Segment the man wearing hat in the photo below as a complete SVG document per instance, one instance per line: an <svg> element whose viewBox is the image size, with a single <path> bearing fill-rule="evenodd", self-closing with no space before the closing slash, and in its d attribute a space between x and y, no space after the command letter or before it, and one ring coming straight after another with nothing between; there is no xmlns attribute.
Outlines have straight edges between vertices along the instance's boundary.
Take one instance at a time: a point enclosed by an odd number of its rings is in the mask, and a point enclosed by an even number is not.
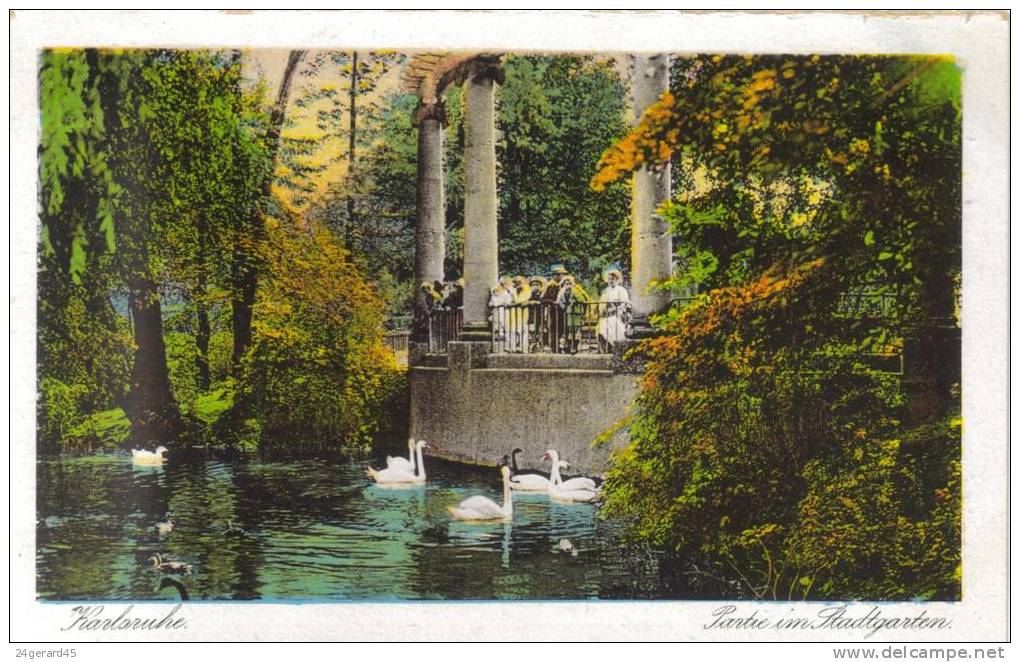
<svg viewBox="0 0 1020 662"><path fill-rule="evenodd" d="M608 285L600 297L600 318L598 326L598 336L600 349L607 349L625 338L626 325L630 314L630 304L628 291L622 286L622 272L618 266L613 265L604 270L603 277Z"/></svg>
<svg viewBox="0 0 1020 662"><path fill-rule="evenodd" d="M542 308L542 316L547 329L547 344L553 352L559 351L559 342L565 331L566 320L564 312L556 305L559 297L560 285L562 279L568 272L562 264L553 264L550 271L552 275L541 296Z"/></svg>
<svg viewBox="0 0 1020 662"><path fill-rule="evenodd" d="M543 313L542 299L548 283L544 276L534 275L527 281L530 289L529 307L531 327L531 337L539 352L544 345L547 345L548 327L547 317Z"/></svg>
<svg viewBox="0 0 1020 662"><path fill-rule="evenodd" d="M545 301L550 301L555 302L557 299L561 282L564 276L568 275L568 272L562 264L553 264L551 268L551 279L548 283L542 298Z"/></svg>
<svg viewBox="0 0 1020 662"><path fill-rule="evenodd" d="M446 307L452 310L457 310L463 306L463 298L465 282L463 276L454 281L450 292L445 303Z"/></svg>

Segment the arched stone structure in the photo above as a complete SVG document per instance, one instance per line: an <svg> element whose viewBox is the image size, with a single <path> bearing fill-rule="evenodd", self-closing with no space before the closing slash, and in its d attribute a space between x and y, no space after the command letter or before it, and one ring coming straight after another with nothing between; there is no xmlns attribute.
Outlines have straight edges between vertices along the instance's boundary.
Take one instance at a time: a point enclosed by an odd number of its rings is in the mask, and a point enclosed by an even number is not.
<svg viewBox="0 0 1020 662"><path fill-rule="evenodd" d="M443 278L445 226L443 189L442 94L451 83L464 83L464 176L465 218L463 327L458 338L449 341L445 355L427 355L420 332L429 328L420 291L416 313L416 335L410 351L411 435L435 443L435 454L462 461L492 463L516 445L526 449L522 461L536 467L545 447L558 447L576 470L597 474L604 470L610 450L627 442L622 432L608 444L594 450L591 441L621 418L637 393L637 372L640 367L621 360L622 346L615 355L525 354L492 354L488 316L488 293L499 277L498 263L495 89L503 81L499 54L428 53L414 56L403 74L405 89L418 95L421 103L415 120L419 134L416 257L416 276L419 283ZM632 298L636 315L635 338L648 333L647 318L669 304L668 294L649 291L649 285L672 275L672 246L669 228L654 212L670 196L669 169L635 173L632 209ZM635 119L669 87L669 57L657 55L634 57L634 113Z"/></svg>

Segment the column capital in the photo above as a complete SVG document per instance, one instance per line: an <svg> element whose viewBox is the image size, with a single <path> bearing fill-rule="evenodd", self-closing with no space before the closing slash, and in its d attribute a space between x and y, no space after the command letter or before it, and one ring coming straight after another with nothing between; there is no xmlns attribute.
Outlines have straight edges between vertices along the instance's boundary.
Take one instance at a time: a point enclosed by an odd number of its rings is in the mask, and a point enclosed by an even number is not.
<svg viewBox="0 0 1020 662"><path fill-rule="evenodd" d="M498 84L503 84L504 74L500 55L482 55L474 58L466 62L459 67L455 78L456 82L461 83L468 81L480 82L486 80L492 81Z"/></svg>
<svg viewBox="0 0 1020 662"><path fill-rule="evenodd" d="M423 121L430 120L435 120L444 125L446 124L446 115L445 104L441 98L431 102L427 102L422 99L412 118L412 124L418 127Z"/></svg>

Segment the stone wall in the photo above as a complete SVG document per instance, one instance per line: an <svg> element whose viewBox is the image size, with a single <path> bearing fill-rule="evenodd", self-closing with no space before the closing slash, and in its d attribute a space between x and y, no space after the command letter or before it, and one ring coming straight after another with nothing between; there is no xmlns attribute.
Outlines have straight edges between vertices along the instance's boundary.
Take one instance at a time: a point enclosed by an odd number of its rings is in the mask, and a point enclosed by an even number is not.
<svg viewBox="0 0 1020 662"><path fill-rule="evenodd" d="M455 342L450 345L445 366L434 360L410 367L411 405L411 437L431 442L437 447L428 454L465 462L494 465L515 446L524 449L517 459L522 468L550 469L541 459L545 449L554 448L571 464L567 474L583 473L597 475L605 471L610 450L626 444L626 432L620 432L606 447L592 448L593 440L620 420L637 394L637 377L614 368L614 357L590 356L488 354L488 343Z"/></svg>

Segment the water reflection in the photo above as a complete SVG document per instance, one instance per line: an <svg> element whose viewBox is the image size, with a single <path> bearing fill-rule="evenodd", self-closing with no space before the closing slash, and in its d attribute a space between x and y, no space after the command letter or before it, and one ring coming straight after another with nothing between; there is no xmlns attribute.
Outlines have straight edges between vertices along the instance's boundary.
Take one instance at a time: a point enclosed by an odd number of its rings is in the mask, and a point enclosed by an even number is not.
<svg viewBox="0 0 1020 662"><path fill-rule="evenodd" d="M157 553L194 565L193 575L178 577L193 599L259 599L306 600L644 598L667 597L657 578L657 564L646 553L622 544L616 526L598 519L594 505L556 503L539 494L515 494L513 522L469 523L450 520L445 508L478 493L499 501L502 486L498 472L430 460L429 485L397 489L374 486L364 474L371 462L170 460L165 466L135 467L126 454L81 458L48 459L39 461L37 591L42 599L179 599L172 588L160 590L160 577L148 558ZM174 531L161 535L155 527L173 512ZM577 554L559 549L564 538Z"/></svg>

